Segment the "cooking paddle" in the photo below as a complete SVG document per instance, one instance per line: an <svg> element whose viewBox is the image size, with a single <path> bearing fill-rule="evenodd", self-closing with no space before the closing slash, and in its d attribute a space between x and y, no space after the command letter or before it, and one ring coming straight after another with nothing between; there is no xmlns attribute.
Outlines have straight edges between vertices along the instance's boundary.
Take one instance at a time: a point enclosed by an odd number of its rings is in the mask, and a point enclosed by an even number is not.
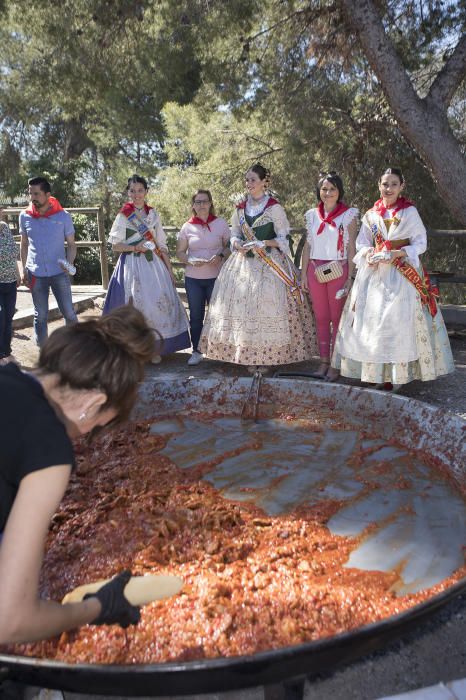
<svg viewBox="0 0 466 700"><path fill-rule="evenodd" d="M182 579L173 575L146 575L144 576L135 576L131 577L124 590L125 598L133 605L138 606L142 606L154 601L170 597L176 594L180 591L184 584ZM95 593L104 585L112 579L107 579L91 583L82 585L67 593L63 599L62 604L79 602L83 600L84 595L88 593Z"/></svg>

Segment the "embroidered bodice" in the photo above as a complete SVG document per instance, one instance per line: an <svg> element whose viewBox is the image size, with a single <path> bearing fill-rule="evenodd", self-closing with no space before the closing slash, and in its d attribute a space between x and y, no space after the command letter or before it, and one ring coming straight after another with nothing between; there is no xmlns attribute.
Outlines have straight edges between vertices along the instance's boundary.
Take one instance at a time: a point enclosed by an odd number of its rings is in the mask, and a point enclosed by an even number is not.
<svg viewBox="0 0 466 700"><path fill-rule="evenodd" d="M250 227L255 237L259 240L277 239L281 251L289 256L289 247L288 238L290 227L283 207L273 199L274 204L268 205L270 198L265 196L262 201L256 204L249 197L243 210L246 222ZM231 238L231 246L233 251L235 241L243 242L245 238L241 229L238 209L236 209L232 217Z"/></svg>

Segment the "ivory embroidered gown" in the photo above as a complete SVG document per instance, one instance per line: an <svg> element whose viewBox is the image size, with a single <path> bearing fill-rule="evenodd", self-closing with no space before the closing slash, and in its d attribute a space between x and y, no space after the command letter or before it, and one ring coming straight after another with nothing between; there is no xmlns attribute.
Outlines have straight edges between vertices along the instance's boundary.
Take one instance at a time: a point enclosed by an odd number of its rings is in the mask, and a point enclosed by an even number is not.
<svg viewBox="0 0 466 700"><path fill-rule="evenodd" d="M356 279L342 314L331 364L344 376L358 378L365 382L403 384L416 380L427 381L454 371L454 364L447 332L440 310L430 295L431 304L422 303L420 294L412 283L392 264L369 265L365 256L371 247L377 247L373 234L377 231L391 249L404 248L407 254L406 262L410 264L419 275L421 282L425 283L423 270L418 257L426 250L427 241L425 228L415 206L406 200L404 208L385 210L384 217L374 208L366 212L356 243L357 252L354 261L358 268Z"/></svg>
<svg viewBox="0 0 466 700"><path fill-rule="evenodd" d="M231 240L232 254L224 264L216 281L200 342L200 349L208 358L245 365L279 365L307 360L318 353L312 312L307 296L303 295L299 301L289 288L258 255L250 251L245 256L234 249L234 241L246 242L239 220L243 215L257 240L277 239L281 248L269 247L266 254L289 274L299 274L289 258L288 234L289 225L283 208L275 199L265 198L259 206L254 206L250 199L239 204L233 215Z"/></svg>

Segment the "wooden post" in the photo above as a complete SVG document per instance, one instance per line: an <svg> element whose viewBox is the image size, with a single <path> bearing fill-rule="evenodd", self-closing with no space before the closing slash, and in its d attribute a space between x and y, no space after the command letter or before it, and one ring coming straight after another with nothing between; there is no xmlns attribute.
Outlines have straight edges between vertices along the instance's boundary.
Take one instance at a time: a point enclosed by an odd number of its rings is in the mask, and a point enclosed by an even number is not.
<svg viewBox="0 0 466 700"><path fill-rule="evenodd" d="M101 268L102 286L104 289L108 289L109 281L109 276L107 252L104 225L104 221L102 209L100 206L97 212L97 220L98 234L100 245L100 258Z"/></svg>

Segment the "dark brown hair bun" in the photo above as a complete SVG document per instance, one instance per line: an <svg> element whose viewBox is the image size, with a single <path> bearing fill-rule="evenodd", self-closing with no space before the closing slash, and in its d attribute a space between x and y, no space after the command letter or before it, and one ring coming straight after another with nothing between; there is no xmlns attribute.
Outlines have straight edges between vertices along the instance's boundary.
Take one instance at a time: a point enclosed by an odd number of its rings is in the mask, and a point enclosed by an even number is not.
<svg viewBox="0 0 466 700"><path fill-rule="evenodd" d="M60 384L76 390L83 389L99 389L107 395L107 401L103 408L113 407L118 413L118 421L126 419L130 412L136 397L138 383L142 380L145 366L157 352L156 331L149 328L142 313L132 306L127 305L118 308L100 318L62 327L54 331L41 349L39 360L39 368L45 372L57 375Z"/></svg>

